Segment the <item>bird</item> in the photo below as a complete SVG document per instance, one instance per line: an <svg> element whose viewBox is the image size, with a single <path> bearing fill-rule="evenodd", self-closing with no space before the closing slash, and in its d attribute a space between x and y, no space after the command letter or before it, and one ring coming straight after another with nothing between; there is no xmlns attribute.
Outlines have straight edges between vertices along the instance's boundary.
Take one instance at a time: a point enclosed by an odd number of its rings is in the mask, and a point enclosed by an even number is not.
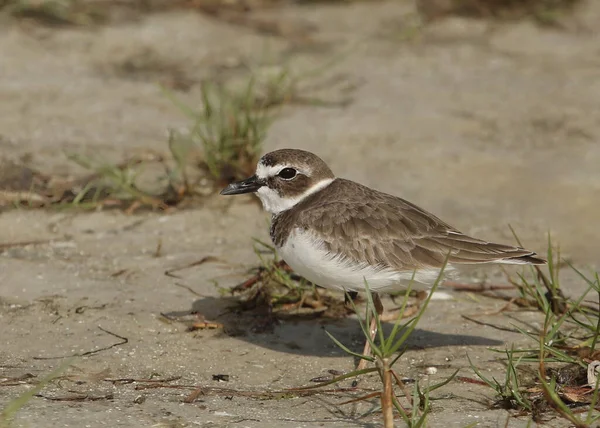
<svg viewBox="0 0 600 428"><path fill-rule="evenodd" d="M271 214L270 237L279 255L297 274L322 287L353 293L366 291L365 281L372 295L377 314L381 314L384 309L378 294L400 290L414 282L430 286L442 270L449 271L458 265L495 263L525 265L542 265L547 263L534 252L520 247L489 242L466 235L434 215L407 200L379 191L347 179L337 177L321 158L310 152L297 149L280 149L265 154L259 159L254 175L244 180L231 183L220 192L223 196L256 193L266 211ZM370 334L375 336L376 326L372 318ZM370 352L368 340L363 355Z"/></svg>

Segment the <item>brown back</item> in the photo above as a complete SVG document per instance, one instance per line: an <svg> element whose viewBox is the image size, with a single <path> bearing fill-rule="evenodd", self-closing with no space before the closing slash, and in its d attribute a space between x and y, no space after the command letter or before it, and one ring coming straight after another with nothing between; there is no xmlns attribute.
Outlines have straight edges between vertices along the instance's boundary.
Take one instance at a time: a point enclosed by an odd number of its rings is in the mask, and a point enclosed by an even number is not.
<svg viewBox="0 0 600 428"><path fill-rule="evenodd" d="M311 195L292 208L274 216L271 227L271 237L277 246L282 246L292 229L298 227L305 231L319 233L327 250L357 263L366 263L396 270L409 270L432 267L440 267L449 253L449 263L484 263L498 261L543 264L543 260L533 257L536 253L517 247L490 243L464 235L432 214L405 200L369 188L351 181L337 178L323 190Z"/></svg>

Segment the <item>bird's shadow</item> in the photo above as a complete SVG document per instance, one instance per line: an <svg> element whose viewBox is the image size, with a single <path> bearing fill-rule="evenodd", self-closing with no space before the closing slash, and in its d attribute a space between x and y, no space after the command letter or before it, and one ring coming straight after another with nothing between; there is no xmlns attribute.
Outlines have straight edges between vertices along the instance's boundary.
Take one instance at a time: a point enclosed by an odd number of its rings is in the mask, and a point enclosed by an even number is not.
<svg viewBox="0 0 600 428"><path fill-rule="evenodd" d="M282 320L275 317L262 307L249 310L240 309L239 300L234 297L206 297L193 302L191 310L165 313L164 316L182 319L196 313L208 321L220 323L223 327L223 334L259 346L280 352L302 355L321 356L348 356L327 335L326 331L354 352L361 352L365 342L358 320L354 317L336 318L322 318L296 317ZM496 346L505 343L499 340L473 335L439 333L416 328L407 342L408 349L423 349L454 346ZM384 323L384 332L388 334L394 325L390 323Z"/></svg>

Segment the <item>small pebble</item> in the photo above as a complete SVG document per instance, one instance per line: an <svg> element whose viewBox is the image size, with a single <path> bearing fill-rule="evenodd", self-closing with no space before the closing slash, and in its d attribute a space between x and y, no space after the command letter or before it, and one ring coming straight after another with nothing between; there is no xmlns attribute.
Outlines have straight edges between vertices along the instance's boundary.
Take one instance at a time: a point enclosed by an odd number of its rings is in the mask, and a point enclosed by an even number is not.
<svg viewBox="0 0 600 428"><path fill-rule="evenodd" d="M438 369L435 367L428 367L425 369L425 373L428 375L432 375L437 373Z"/></svg>

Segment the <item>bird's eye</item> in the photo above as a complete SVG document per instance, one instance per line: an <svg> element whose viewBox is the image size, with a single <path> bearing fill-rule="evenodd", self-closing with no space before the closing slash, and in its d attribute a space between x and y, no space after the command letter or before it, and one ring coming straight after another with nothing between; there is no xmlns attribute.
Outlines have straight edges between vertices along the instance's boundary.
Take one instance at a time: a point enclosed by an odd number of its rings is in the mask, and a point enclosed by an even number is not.
<svg viewBox="0 0 600 428"><path fill-rule="evenodd" d="M292 179L296 176L297 172L295 169L291 168L283 168L278 174L278 176L284 179L288 180Z"/></svg>

